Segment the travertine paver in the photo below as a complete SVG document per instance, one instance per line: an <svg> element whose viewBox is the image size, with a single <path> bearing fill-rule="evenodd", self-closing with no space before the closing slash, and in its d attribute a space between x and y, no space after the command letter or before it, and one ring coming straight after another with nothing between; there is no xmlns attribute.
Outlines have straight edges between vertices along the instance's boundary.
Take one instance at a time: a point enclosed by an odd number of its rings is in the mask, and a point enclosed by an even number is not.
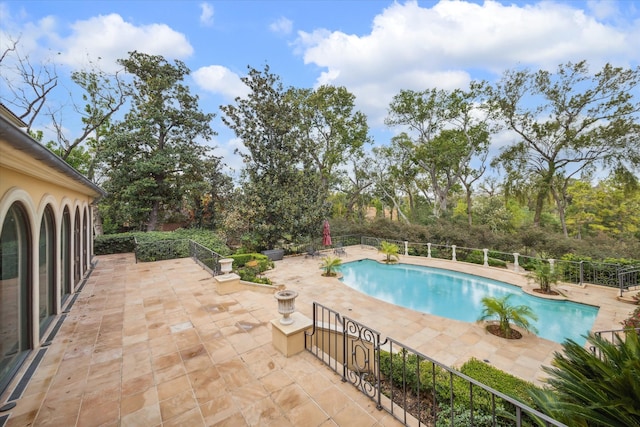
<svg viewBox="0 0 640 427"><path fill-rule="evenodd" d="M214 279L190 259L135 264L132 253L98 257L98 263L24 393L10 413L6 426L98 426L250 425L269 426L398 426L398 422L350 385L341 382L340 377L306 352L286 359L271 346L271 320L279 317L274 296L249 290L227 295L217 295ZM543 377L541 366L549 364L560 345L527 334L522 340L506 342L485 332L481 325L444 319L391 305L354 291L335 279L321 277L318 260L302 256L276 261L276 268L268 273L275 283L298 291L297 310L310 317L314 300L400 341L447 365L458 366L471 357L486 359L499 368L536 383ZM601 306L594 330L617 329L633 307L616 301L616 290L562 285L563 292L575 300ZM452 269L487 276L527 287L525 276L496 269L414 257L401 257L401 261ZM381 257L375 250L355 246L346 248L345 261Z"/></svg>

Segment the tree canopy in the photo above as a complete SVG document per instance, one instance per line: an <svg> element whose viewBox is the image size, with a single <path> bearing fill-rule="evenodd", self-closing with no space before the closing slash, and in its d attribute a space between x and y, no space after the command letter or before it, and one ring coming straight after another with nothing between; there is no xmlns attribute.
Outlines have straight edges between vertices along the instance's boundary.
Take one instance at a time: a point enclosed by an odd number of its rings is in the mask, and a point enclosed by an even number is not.
<svg viewBox="0 0 640 427"><path fill-rule="evenodd" d="M182 83L189 70L182 61L171 63L161 56L150 55L133 51L129 57L118 61L133 78L132 106L122 121L115 123L111 131L105 138L101 155L107 166L108 181L104 185L109 193L108 201L112 215L122 222L151 231L156 229L160 214L179 211L183 205L184 194L192 183L204 175L205 159L208 149L197 140L209 140L214 133L209 124L214 115L201 112L198 106L198 97L191 94L187 86Z"/></svg>
<svg viewBox="0 0 640 427"><path fill-rule="evenodd" d="M239 206L246 221L251 223L255 244L261 247L272 247L279 240L293 240L312 236L331 212L329 201L330 188L337 182L336 169L345 164L350 154L356 153L367 140L367 128L364 116L354 111L353 96L343 88L321 87L317 90L285 88L279 77L266 66L262 71L250 67L247 76L241 80L251 89L246 98L237 98L235 104L222 106L223 120L243 142L244 150L238 150L244 161L242 192Z"/></svg>

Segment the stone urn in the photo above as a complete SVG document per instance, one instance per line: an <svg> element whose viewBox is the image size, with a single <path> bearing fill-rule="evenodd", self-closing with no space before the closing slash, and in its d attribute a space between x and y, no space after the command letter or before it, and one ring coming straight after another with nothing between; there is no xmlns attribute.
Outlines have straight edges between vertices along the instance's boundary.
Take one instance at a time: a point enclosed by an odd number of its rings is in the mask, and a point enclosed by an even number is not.
<svg viewBox="0 0 640 427"><path fill-rule="evenodd" d="M291 325L294 321L290 316L295 310L295 299L299 294L295 291L286 289L276 292L274 296L278 301L278 311L283 317L278 321L284 325Z"/></svg>
<svg viewBox="0 0 640 427"><path fill-rule="evenodd" d="M229 258L223 258L218 261L220 265L221 273L225 275L231 273L232 269L232 267L233 259Z"/></svg>

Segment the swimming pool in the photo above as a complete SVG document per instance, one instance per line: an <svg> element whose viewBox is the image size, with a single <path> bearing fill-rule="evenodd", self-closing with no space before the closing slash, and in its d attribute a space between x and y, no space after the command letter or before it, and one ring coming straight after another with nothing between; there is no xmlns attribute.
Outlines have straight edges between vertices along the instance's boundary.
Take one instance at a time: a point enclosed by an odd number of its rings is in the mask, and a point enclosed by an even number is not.
<svg viewBox="0 0 640 427"><path fill-rule="evenodd" d="M551 300L530 295L522 291L520 287L481 277L442 269L404 264L385 265L373 260L365 260L343 263L339 270L343 276L341 280L350 287L375 298L397 305L430 314L451 319L475 323L483 310L481 300L484 296L501 297L507 294L515 294L509 301L514 305L528 305L539 318L531 322L538 330L537 336L559 343L571 338L582 346L586 343L584 336L591 330L598 312L598 307L567 301Z"/></svg>

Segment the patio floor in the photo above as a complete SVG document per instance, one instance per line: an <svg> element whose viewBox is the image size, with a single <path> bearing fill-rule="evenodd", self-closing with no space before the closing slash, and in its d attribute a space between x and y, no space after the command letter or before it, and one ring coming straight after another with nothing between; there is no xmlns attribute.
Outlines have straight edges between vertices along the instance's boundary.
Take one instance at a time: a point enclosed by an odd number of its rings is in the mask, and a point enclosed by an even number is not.
<svg viewBox="0 0 640 427"><path fill-rule="evenodd" d="M270 321L279 317L274 295L247 290L228 295L217 295L215 279L190 259L135 264L132 253L97 257L98 263L13 410L0 414L0 426L203 426L400 426L387 412L377 410L374 403L307 352L286 358L272 347ZM353 291L338 280L320 276L319 260L299 256L277 261L275 269L267 272L274 282L298 291L296 310L310 318L314 300L392 337L445 364L458 366L471 357L487 360L496 367L538 384L544 377L540 366L549 364L560 345L528 334L521 340L507 342L485 332L481 325L449 320L394 306ZM617 329L633 307L617 301L615 290L591 286L583 288L563 285L562 290L574 300L601 306L594 330ZM522 275L497 269L414 257L401 257L401 261L454 269L491 277L529 287ZM343 261L380 257L375 250L355 246L347 248ZM8 397L2 396L1 407Z"/></svg>

